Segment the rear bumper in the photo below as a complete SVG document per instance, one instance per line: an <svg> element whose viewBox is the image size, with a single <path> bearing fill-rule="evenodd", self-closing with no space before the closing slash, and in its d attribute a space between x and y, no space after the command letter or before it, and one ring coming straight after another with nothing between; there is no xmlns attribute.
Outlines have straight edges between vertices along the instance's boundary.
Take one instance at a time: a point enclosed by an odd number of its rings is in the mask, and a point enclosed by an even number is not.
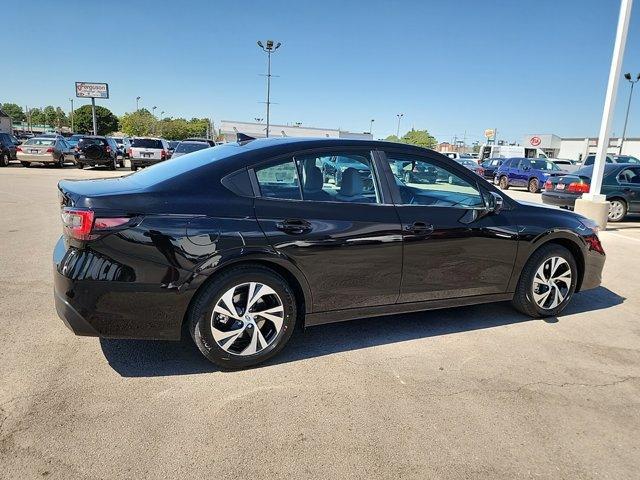
<svg viewBox="0 0 640 480"><path fill-rule="evenodd" d="M132 166L136 166L141 167L150 166L164 161L166 160L158 159L136 158L131 158L130 161Z"/></svg>
<svg viewBox="0 0 640 480"><path fill-rule="evenodd" d="M580 290L581 291L592 289L601 285L602 279L602 272L607 255L593 251L588 251L584 259L585 264L584 273Z"/></svg>
<svg viewBox="0 0 640 480"><path fill-rule="evenodd" d="M544 191L541 196L544 204L548 205L573 208L575 206L575 202L578 197L574 195L562 194L563 193L548 192Z"/></svg>
<svg viewBox="0 0 640 480"><path fill-rule="evenodd" d="M49 163L53 163L59 160L50 154L44 155L38 155L18 153L17 156L17 160L26 162Z"/></svg>
<svg viewBox="0 0 640 480"><path fill-rule="evenodd" d="M74 160L76 164L81 163L87 165L110 165L114 160L110 157L97 159L93 159L85 157L84 155L79 155L74 155Z"/></svg>

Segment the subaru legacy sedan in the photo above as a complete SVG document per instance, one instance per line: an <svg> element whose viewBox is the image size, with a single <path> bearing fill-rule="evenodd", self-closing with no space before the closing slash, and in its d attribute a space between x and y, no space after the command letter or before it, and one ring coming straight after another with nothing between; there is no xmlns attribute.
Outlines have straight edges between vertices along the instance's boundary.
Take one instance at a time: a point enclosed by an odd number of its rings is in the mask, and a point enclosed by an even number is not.
<svg viewBox="0 0 640 480"><path fill-rule="evenodd" d="M125 338L179 340L184 325L205 357L223 368L242 368L268 360L285 346L297 324L307 327L350 319L509 300L520 312L533 317L556 316L567 306L575 292L599 286L605 257L594 222L571 212L515 202L461 164L428 149L394 143L341 139L303 139L277 138L227 144L191 153L124 177L95 180L63 180L58 184L63 234L53 251L56 312L77 335ZM338 184L324 178L322 167L337 157L350 160ZM405 183L405 171L432 171L434 175L417 175Z"/></svg>

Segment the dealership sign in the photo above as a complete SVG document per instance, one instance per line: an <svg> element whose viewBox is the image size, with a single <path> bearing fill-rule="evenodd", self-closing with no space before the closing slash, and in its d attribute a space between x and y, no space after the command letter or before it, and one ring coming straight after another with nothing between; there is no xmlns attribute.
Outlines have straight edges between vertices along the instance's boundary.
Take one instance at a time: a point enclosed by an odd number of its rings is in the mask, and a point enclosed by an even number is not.
<svg viewBox="0 0 640 480"><path fill-rule="evenodd" d="M488 139L490 139L494 137L495 135L495 130L493 129L486 129L484 132L484 136Z"/></svg>
<svg viewBox="0 0 640 480"><path fill-rule="evenodd" d="M109 99L109 89L107 83L75 82L76 90L76 96L84 98L94 98Z"/></svg>
<svg viewBox="0 0 640 480"><path fill-rule="evenodd" d="M530 144L535 147L539 146L540 145L542 141L540 137L538 136L534 136L530 138Z"/></svg>

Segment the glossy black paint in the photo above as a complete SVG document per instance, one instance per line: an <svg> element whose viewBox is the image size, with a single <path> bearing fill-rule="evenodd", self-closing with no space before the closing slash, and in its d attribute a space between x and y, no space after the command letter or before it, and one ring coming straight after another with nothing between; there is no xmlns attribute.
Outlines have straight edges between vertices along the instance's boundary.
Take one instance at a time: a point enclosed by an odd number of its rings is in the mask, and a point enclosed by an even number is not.
<svg viewBox="0 0 640 480"><path fill-rule="evenodd" d="M54 249L55 300L59 315L76 334L132 338L178 339L189 304L200 287L223 269L245 262L268 265L286 277L296 290L307 325L385 314L510 299L525 261L537 247L554 240L572 249L581 267L581 289L598 286L605 254L594 251L589 239L596 234L575 213L522 204L505 197L502 211L404 205L385 155L397 152L424 157L444 165L460 177L476 183L484 195L499 191L464 167L433 151L390 143L331 139L269 139L221 146L189 154L126 177L86 181L61 181L59 185L61 206L94 210L97 217L126 216L133 218L127 227L86 242L63 236ZM381 204L281 200L261 197L252 168L278 158L344 148L370 152L381 198Z"/></svg>

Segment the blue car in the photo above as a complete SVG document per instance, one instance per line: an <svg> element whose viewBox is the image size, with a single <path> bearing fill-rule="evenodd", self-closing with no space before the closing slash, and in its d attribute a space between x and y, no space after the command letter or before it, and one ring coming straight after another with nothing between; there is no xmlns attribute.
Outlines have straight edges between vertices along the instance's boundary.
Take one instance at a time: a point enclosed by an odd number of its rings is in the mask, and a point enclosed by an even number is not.
<svg viewBox="0 0 640 480"><path fill-rule="evenodd" d="M532 193L538 193L547 180L551 177L568 173L546 158L509 158L504 161L495 172L494 183L500 186L504 191L510 187L524 187Z"/></svg>

